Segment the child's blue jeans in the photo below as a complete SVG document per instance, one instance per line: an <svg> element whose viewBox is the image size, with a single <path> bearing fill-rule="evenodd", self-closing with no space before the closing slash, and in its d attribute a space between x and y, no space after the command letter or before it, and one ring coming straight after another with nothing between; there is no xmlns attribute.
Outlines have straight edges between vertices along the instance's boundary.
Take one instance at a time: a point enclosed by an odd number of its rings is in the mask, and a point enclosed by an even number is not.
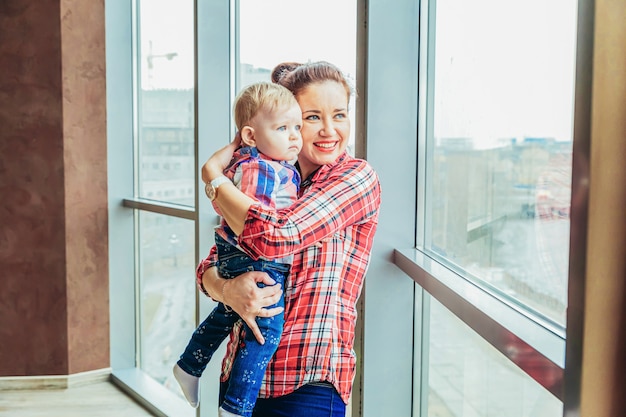
<svg viewBox="0 0 626 417"><path fill-rule="evenodd" d="M284 312L267 318L257 317L256 322L265 339L265 344L259 344L249 327L244 323L245 334L232 366L229 384L222 407L229 412L244 416L250 416L254 407L267 364L275 353L284 326ZM221 302L215 308L193 334L185 350L178 361L178 365L190 375L201 376L209 361L221 343L228 335L236 322L240 319L239 315L227 308ZM291 266L284 264L262 260L254 260L216 234L215 238L218 255L218 271L223 278L231 279L243 273L251 271L263 271L283 287ZM280 301L271 307L284 307L284 297ZM259 283L260 288L265 285Z"/></svg>

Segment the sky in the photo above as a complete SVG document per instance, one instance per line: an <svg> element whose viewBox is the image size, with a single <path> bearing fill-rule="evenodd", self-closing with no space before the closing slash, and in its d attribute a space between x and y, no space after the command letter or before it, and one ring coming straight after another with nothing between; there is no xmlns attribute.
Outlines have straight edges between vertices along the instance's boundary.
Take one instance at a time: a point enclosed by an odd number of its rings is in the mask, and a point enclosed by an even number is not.
<svg viewBox="0 0 626 417"><path fill-rule="evenodd" d="M295 0L241 0L240 20L241 42L240 48L241 62L252 63L256 66L272 69L277 63L285 61L327 60L335 64L345 72L354 75L356 58L356 0L317 0L313 1Z"/></svg>
<svg viewBox="0 0 626 417"><path fill-rule="evenodd" d="M571 141L572 134L577 2L569 0L527 0L523 2L506 0L447 0L437 2L435 101L435 137L467 137L480 138L481 146L496 146L500 138L549 137L563 141Z"/></svg>
<svg viewBox="0 0 626 417"><path fill-rule="evenodd" d="M277 64L284 61L326 60L332 62L349 75L354 76L356 64L356 0L317 0L313 2L302 0L240 0L240 62L263 68L271 69ZM144 83L155 88L191 88L193 84L193 0L151 0L142 2L140 31L144 69ZM146 68L147 55L152 55L153 69ZM174 52L178 54L170 61L163 55Z"/></svg>
<svg viewBox="0 0 626 417"><path fill-rule="evenodd" d="M571 140L572 134L576 23L577 2L569 0L529 0L522 2L510 0L439 0L437 7L435 70L435 137L473 137L484 146L494 146L502 137L552 137L558 140ZM282 61L328 60L353 77L356 64L356 0L240 0L240 21L237 27L240 34L240 62L269 70ZM141 39L144 88L193 88L193 0L151 0L141 2ZM151 53L153 68L147 68L147 57ZM177 53L171 60L163 55Z"/></svg>

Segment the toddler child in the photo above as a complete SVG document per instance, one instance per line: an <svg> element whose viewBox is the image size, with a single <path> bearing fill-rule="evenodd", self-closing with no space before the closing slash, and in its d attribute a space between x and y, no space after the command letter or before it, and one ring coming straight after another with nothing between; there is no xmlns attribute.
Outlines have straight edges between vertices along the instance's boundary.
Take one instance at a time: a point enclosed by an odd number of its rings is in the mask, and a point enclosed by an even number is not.
<svg viewBox="0 0 626 417"><path fill-rule="evenodd" d="M302 146L300 130L302 121L301 109L292 93L280 85L268 82L259 82L251 85L242 90L236 98L233 112L235 121L242 143L223 175L207 184L207 194L211 201L215 199L220 185L230 180L245 193L267 206L278 208L289 207L297 198L301 176L290 162L295 160ZM251 416L267 364L275 352L283 330L284 312L273 317L263 318L257 316L257 322L266 342L261 346L246 324L246 338L232 365L230 381L224 400L219 409L219 416ZM199 379L212 356L240 318L235 312L221 302L216 307L193 334L185 350L174 367L173 372L191 406L197 407L199 402L198 391ZM218 257L218 271L223 278L233 278L244 272L256 270L265 272L283 287L289 272L292 256L275 260L252 259L238 248L237 237L223 219L214 233ZM284 307L284 298L271 307Z"/></svg>

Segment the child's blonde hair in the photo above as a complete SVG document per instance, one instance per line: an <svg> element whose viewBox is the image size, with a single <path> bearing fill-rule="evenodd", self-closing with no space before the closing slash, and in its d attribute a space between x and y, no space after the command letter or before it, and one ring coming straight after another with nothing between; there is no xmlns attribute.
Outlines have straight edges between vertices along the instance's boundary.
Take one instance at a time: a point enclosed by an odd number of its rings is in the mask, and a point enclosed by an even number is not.
<svg viewBox="0 0 626 417"><path fill-rule="evenodd" d="M289 106L298 104L294 96L291 91L281 85L269 82L257 82L246 87L237 95L233 109L234 118L237 129L241 130L245 125L249 124L251 120L261 108L266 108L269 112L280 106Z"/></svg>

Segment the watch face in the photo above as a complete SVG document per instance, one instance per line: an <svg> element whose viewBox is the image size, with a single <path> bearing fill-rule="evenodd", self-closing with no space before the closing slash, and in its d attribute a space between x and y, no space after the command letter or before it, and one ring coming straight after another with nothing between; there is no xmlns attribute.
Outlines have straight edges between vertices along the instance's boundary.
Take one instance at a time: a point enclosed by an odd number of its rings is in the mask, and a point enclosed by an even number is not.
<svg viewBox="0 0 626 417"><path fill-rule="evenodd" d="M217 190L222 184L227 183L232 181L223 175L216 178L205 185L205 192L208 198L212 201L216 198L217 194Z"/></svg>
<svg viewBox="0 0 626 417"><path fill-rule="evenodd" d="M216 198L216 189L210 182L206 184L205 189L206 194L208 198L212 201Z"/></svg>

